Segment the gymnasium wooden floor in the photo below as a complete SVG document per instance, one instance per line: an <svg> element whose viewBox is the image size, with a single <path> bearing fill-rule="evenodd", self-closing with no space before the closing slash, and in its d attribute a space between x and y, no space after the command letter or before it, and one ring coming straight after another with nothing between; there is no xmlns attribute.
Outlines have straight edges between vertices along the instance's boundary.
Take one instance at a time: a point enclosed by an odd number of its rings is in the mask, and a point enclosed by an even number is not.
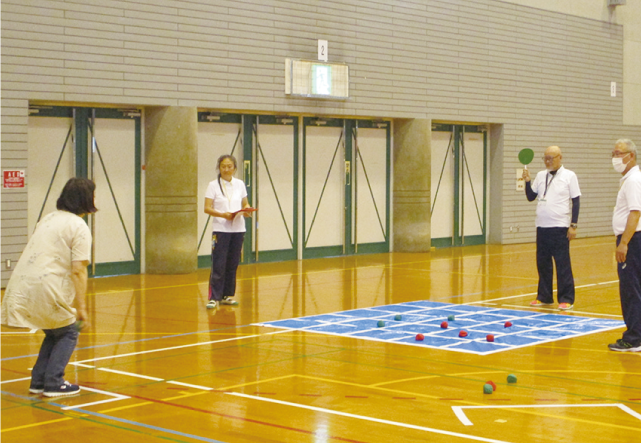
<svg viewBox="0 0 641 443"><path fill-rule="evenodd" d="M92 328L82 335L65 377L84 388L80 396L51 400L28 394L28 378L43 334L2 328L2 409L1 442L31 443L72 441L109 442L452 442L641 442L641 353L614 353L606 346L620 337L622 329L511 350L485 356L257 326L253 323L410 301L424 300L528 310L537 288L534 244L505 246L481 246L438 250L429 254L398 253L241 266L237 292L240 306L205 310L208 271L176 276L128 276L90 280L88 295ZM567 314L621 320L613 237L574 240L572 254L577 291L575 310ZM483 394L483 383L493 379L498 387L492 395ZM506 383L508 373L518 376L517 384ZM554 307L539 310L559 313Z"/></svg>

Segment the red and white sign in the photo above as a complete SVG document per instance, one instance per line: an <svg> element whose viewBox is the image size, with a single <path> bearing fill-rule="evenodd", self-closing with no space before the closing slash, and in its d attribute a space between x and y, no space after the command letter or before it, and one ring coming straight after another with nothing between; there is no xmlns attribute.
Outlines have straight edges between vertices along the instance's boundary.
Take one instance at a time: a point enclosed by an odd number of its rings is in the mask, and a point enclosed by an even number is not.
<svg viewBox="0 0 641 443"><path fill-rule="evenodd" d="M3 188L25 188L25 170L3 170Z"/></svg>

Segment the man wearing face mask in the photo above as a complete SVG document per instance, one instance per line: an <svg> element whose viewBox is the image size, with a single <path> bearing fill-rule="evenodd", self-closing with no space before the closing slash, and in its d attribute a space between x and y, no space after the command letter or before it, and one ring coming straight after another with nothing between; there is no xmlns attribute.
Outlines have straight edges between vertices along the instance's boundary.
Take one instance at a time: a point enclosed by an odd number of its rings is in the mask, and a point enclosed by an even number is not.
<svg viewBox="0 0 641 443"><path fill-rule="evenodd" d="M539 278L537 298L529 304L535 308L553 304L553 258L556 265L559 310L572 310L575 298L575 288L570 258L569 244L576 236L581 194L577 178L575 173L563 167L561 149L557 146L549 146L545 151L543 159L547 169L538 173L532 182L528 170L523 170L523 178L526 184L525 191L528 201L538 200L536 214L537 240L537 266Z"/></svg>
<svg viewBox="0 0 641 443"><path fill-rule="evenodd" d="M623 334L622 338L609 345L609 350L640 352L641 348L641 200L641 172L637 163L637 150L635 145L630 139L620 139L615 143L615 147L612 153L612 163L615 171L623 175L620 181L619 190L613 214L613 230L617 238L616 258L619 281L619 288L622 312L627 329Z"/></svg>

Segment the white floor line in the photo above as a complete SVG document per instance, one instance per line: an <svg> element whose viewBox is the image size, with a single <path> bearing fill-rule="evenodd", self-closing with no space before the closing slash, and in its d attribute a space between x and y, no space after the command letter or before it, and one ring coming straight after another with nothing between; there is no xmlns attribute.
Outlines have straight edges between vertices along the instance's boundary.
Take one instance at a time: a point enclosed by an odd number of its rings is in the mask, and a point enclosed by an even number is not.
<svg viewBox="0 0 641 443"><path fill-rule="evenodd" d="M89 406L111 402L130 398L131 397L120 394L116 394L106 391L98 390L98 389L81 386L81 391L84 390L97 393L103 394L114 398L112 398L83 404L63 407L62 410L68 410L72 409L83 408Z"/></svg>
<svg viewBox="0 0 641 443"><path fill-rule="evenodd" d="M408 429L412 429L427 432L462 438L489 443L509 443L504 441L491 439L453 432L432 428L425 427L404 423L381 419L365 416L347 413L333 410L277 400L268 398L253 396L240 393L227 392L226 394L260 401L273 403L320 412L335 415L356 419L379 423Z"/></svg>
<svg viewBox="0 0 641 443"><path fill-rule="evenodd" d="M502 300L517 298L528 296L536 296L538 292L529 293L491 299L472 302L464 303L465 305L476 304L492 303L497 301ZM575 289L578 289L590 287L602 285L607 285L616 283L620 282L617 280L612 281L602 282L576 286ZM552 291L557 293L557 290Z"/></svg>
<svg viewBox="0 0 641 443"><path fill-rule="evenodd" d="M214 388L210 387L203 386L191 384L175 381L167 381L167 383L193 388L197 389L206 390L214 390Z"/></svg>
<svg viewBox="0 0 641 443"><path fill-rule="evenodd" d="M68 363L79 367L90 368L95 368L95 366L93 365L88 365L75 362Z"/></svg>
<svg viewBox="0 0 641 443"><path fill-rule="evenodd" d="M246 339L259 337L287 332L289 330L282 330L261 334L256 334L247 336L235 337L227 339L209 341L207 342L201 342L171 347L150 350L135 352L124 354L114 355L83 360L72 363L77 365L81 363L89 362L133 356L166 351L206 345Z"/></svg>
<svg viewBox="0 0 641 443"><path fill-rule="evenodd" d="M478 304L489 303L487 302L493 303L497 301L516 298L525 297L534 295L535 296L538 294L535 292L533 293L521 294L517 295L498 298L495 298L487 300L483 300L472 302L464 303L465 305Z"/></svg>
<svg viewBox="0 0 641 443"><path fill-rule="evenodd" d="M147 379L155 381L164 381L164 379L148 376L122 371L106 368L97 368L97 370L124 375L139 378Z"/></svg>
<svg viewBox="0 0 641 443"><path fill-rule="evenodd" d="M618 404L619 408L625 411L636 418L640 420L641 420L641 414L638 413L633 410L626 405L622 404Z"/></svg>
<svg viewBox="0 0 641 443"><path fill-rule="evenodd" d="M17 382L22 381L31 380L31 377L26 377L24 378L14 379L8 380L4 380L0 381L0 384L3 384Z"/></svg>
<svg viewBox="0 0 641 443"><path fill-rule="evenodd" d="M558 313L565 312L573 313L582 314L593 316L615 317L619 318L623 318L622 315L610 314L606 314L574 310L574 309L566 311L561 311L556 308L531 307L526 306L503 304L502 306L510 307L525 308L540 310L544 310Z"/></svg>
<svg viewBox="0 0 641 443"><path fill-rule="evenodd" d="M502 405L480 406L452 406L453 411L455 414L464 425L469 426L474 424L467 418L463 409L497 409L501 408L505 409L526 408L563 408L586 407L617 407L638 419L641 420L641 415L623 404L615 403L608 404L566 404L562 405L556 404L534 405Z"/></svg>

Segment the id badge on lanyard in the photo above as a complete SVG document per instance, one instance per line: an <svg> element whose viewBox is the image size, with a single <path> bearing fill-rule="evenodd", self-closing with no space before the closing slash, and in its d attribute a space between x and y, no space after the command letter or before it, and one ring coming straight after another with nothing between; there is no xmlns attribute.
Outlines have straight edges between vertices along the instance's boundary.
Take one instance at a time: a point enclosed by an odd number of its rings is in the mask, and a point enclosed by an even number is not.
<svg viewBox="0 0 641 443"><path fill-rule="evenodd" d="M554 180L555 176L554 174L548 182L547 177L547 173L546 175L546 180L545 193L544 191L543 197L539 197L538 202L538 206L545 206L547 205L547 201L546 197L549 187L551 187L552 181Z"/></svg>

